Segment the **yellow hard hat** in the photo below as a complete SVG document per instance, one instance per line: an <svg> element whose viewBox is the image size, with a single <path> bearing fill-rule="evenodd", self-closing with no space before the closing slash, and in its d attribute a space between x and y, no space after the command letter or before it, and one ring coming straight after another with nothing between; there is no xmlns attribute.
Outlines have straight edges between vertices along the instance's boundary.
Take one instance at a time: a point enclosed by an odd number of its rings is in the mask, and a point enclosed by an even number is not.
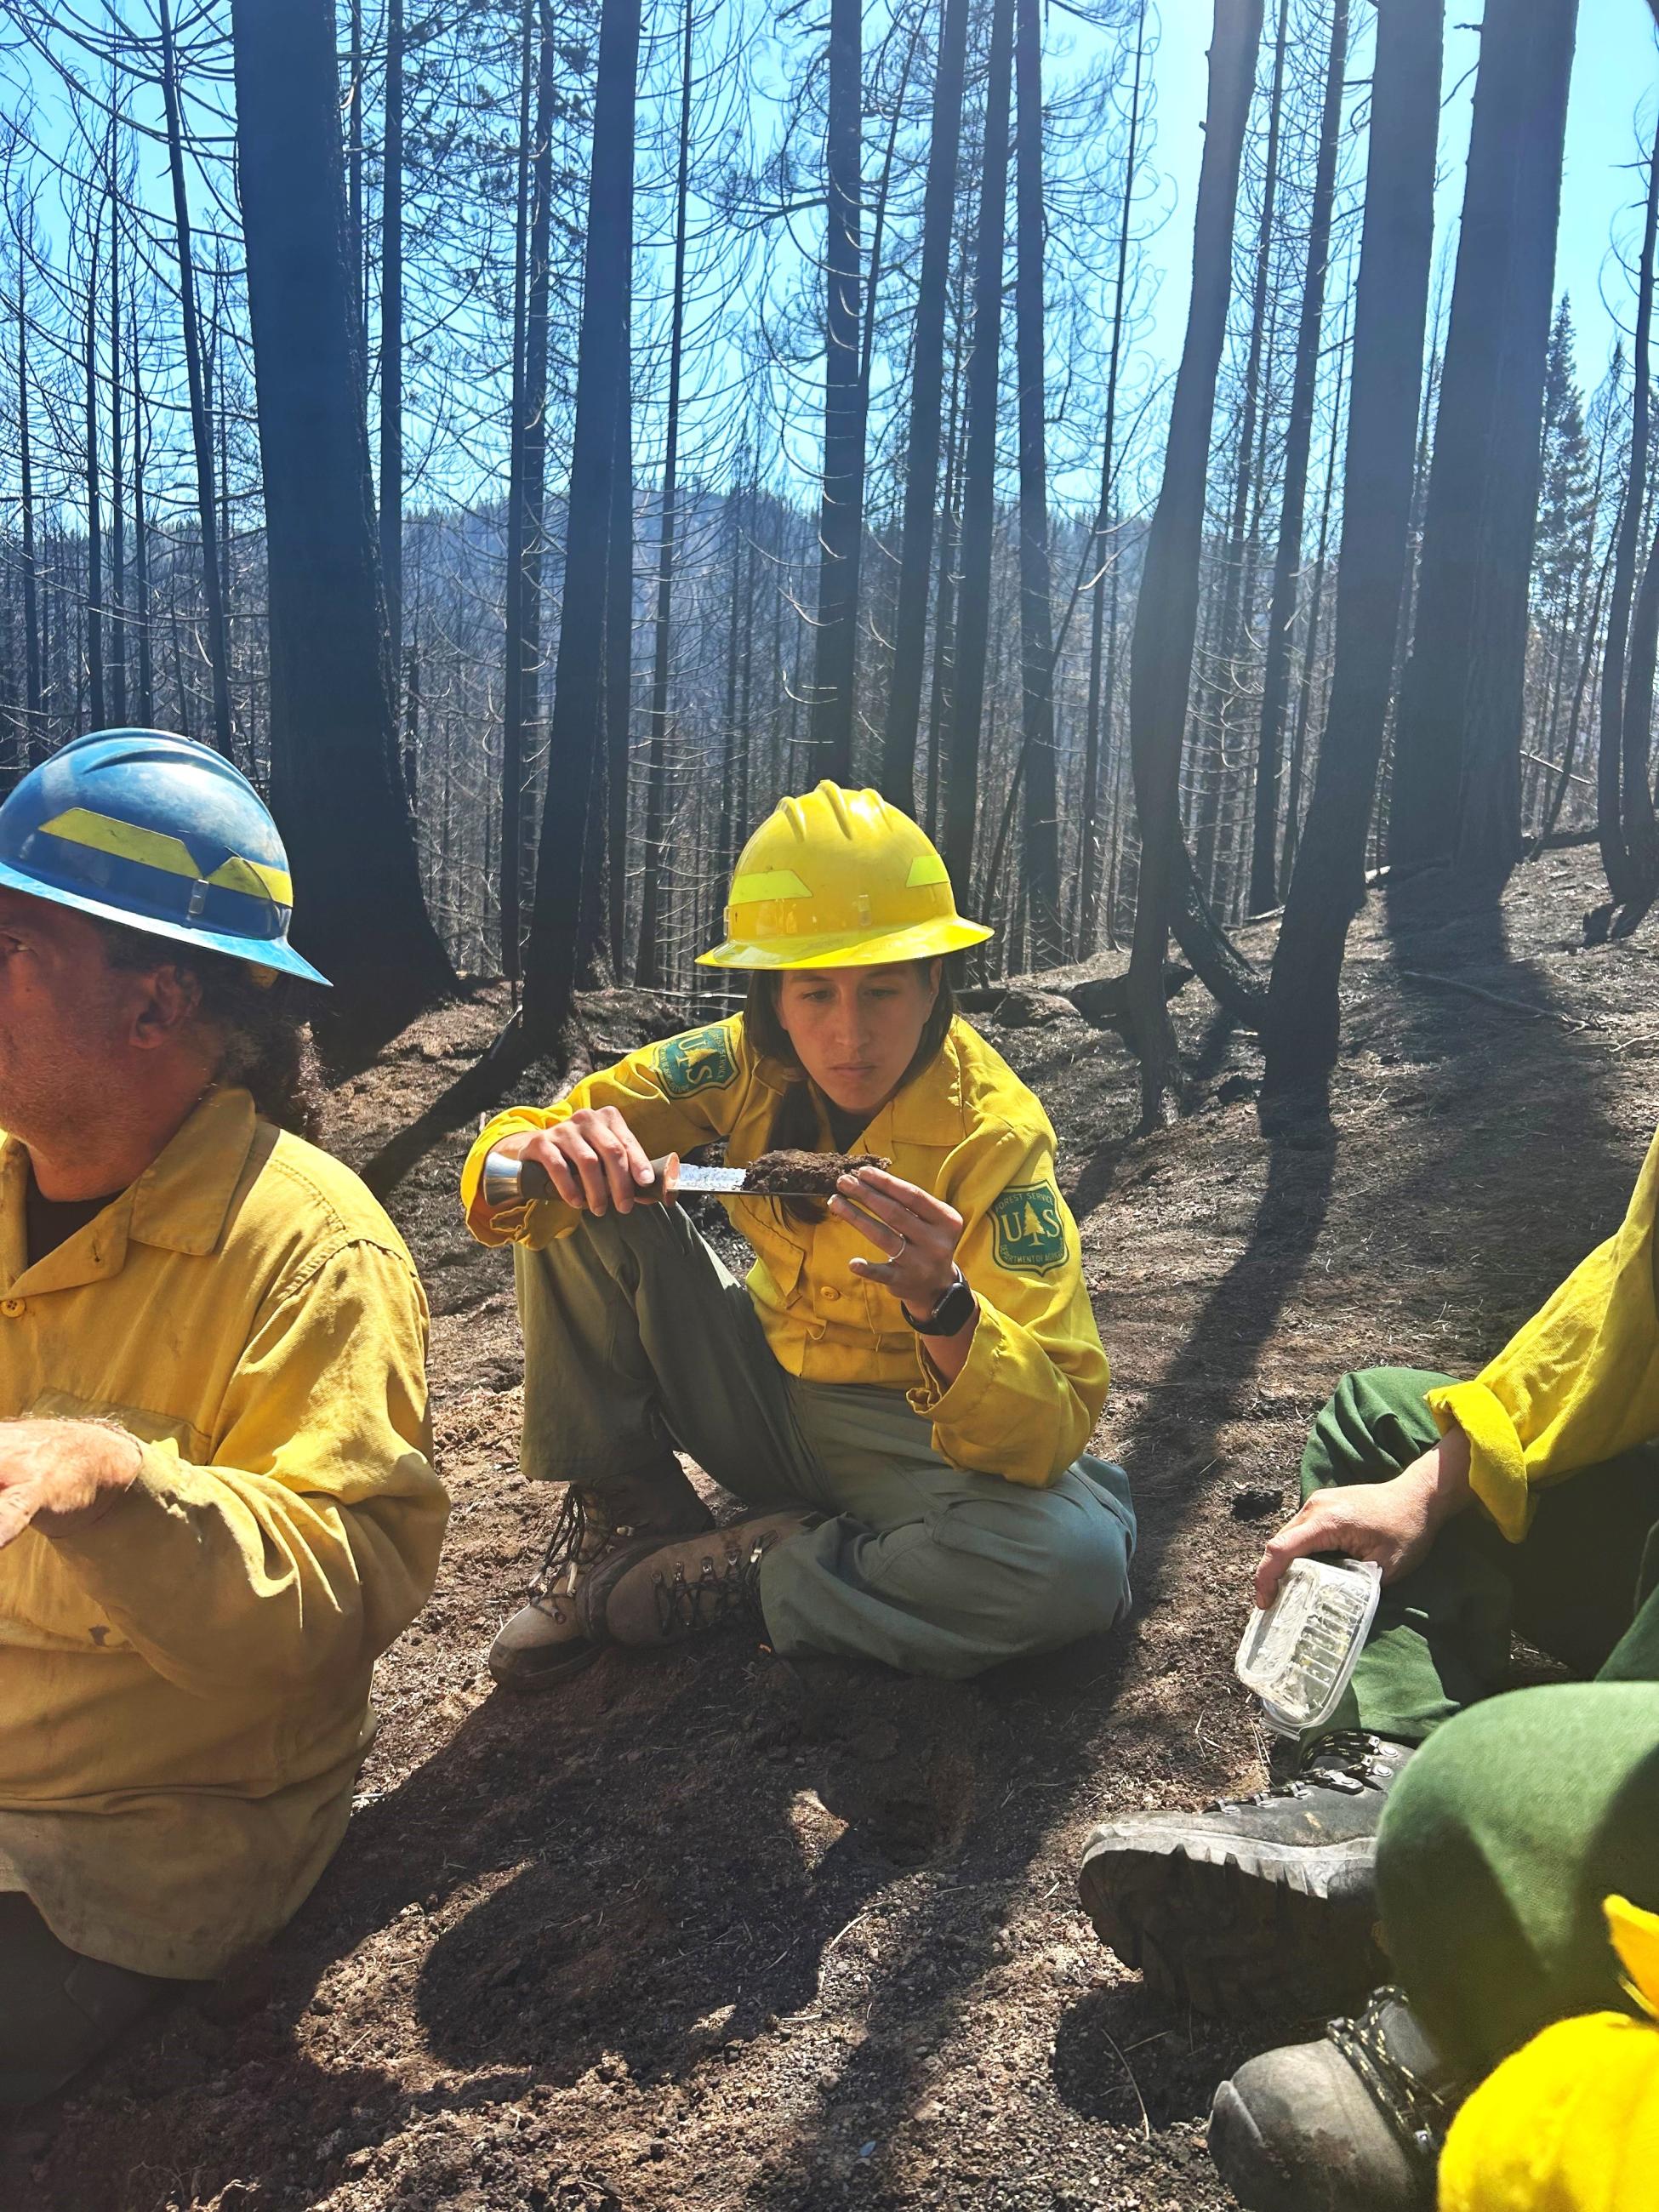
<svg viewBox="0 0 1659 2212"><path fill-rule="evenodd" d="M958 915L945 864L919 825L873 790L849 791L825 780L807 795L785 799L750 836L737 864L726 913L726 939L699 957L700 965L750 970L880 965L943 955L987 940L994 932Z"/></svg>

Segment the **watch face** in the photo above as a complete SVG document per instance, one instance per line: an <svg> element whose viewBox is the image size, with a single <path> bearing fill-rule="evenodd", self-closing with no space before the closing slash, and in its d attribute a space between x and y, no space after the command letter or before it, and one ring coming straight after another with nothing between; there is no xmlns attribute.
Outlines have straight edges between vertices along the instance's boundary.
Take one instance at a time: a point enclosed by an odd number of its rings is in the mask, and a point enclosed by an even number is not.
<svg viewBox="0 0 1659 2212"><path fill-rule="evenodd" d="M966 1323L974 1305L974 1293L965 1281L959 1280L945 1295L929 1319L923 1333L941 1335L953 1335Z"/></svg>

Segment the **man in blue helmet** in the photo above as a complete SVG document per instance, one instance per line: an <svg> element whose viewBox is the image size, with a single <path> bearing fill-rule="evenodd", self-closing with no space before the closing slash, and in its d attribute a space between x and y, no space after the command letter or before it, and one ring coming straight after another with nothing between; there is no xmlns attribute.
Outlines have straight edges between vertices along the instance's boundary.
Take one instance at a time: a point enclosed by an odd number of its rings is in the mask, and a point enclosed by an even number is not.
<svg viewBox="0 0 1659 2212"><path fill-rule="evenodd" d="M392 1224L352 1174L306 1141L308 1042L298 993L325 981L287 943L291 890L277 831L253 788L215 752L161 733L121 730L80 739L27 775L0 810L0 2105L45 2096L171 1986L214 1976L288 1922L336 1849L370 1732L369 1670L430 1594L447 1506L427 1454L424 1297Z"/></svg>

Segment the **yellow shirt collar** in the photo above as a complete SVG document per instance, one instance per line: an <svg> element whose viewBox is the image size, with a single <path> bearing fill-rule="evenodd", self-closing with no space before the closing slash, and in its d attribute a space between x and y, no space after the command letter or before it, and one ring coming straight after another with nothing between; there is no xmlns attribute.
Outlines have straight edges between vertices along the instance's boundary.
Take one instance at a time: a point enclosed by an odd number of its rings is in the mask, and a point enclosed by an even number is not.
<svg viewBox="0 0 1659 2212"><path fill-rule="evenodd" d="M198 1257L216 1249L255 1135L256 1119L251 1096L240 1088L214 1091L198 1105L149 1167L88 1228L44 1257L33 1268L27 1267L26 1214L27 1160L26 1147L15 1136L0 1137L0 1277L9 1290L27 1273L31 1291L70 1288L120 1270L129 1239Z"/></svg>

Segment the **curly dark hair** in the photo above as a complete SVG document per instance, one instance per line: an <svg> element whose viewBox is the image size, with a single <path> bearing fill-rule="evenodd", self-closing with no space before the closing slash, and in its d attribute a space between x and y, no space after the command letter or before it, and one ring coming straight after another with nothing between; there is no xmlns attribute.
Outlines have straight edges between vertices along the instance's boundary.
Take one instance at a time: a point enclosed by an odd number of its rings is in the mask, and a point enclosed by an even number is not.
<svg viewBox="0 0 1659 2212"><path fill-rule="evenodd" d="M214 1079L248 1089L260 1116L301 1137L314 1138L320 1116L322 1085L306 1006L307 985L300 979L252 967L248 963L116 923L100 921L110 968L121 972L149 973L170 965L195 981L200 995L195 1021L215 1035L221 1048Z"/></svg>

